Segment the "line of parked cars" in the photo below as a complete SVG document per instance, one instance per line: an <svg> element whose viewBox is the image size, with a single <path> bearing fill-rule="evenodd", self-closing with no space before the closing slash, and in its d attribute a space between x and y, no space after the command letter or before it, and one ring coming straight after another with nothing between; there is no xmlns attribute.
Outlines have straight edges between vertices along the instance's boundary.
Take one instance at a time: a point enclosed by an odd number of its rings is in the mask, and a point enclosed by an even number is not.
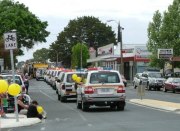
<svg viewBox="0 0 180 131"><path fill-rule="evenodd" d="M66 102L69 98L75 98L76 100L77 108L86 111L93 106L108 106L112 109L120 110L124 110L125 104L126 95L125 94L125 85L123 81L123 79L119 72L114 70L103 70L103 68L96 68L92 69L93 68L89 69L76 71L78 70L57 69L50 69L45 72L44 77L44 81L48 84L52 86L56 91L58 99L62 102ZM74 73L78 79L79 77L81 81L77 82L77 81L73 79L73 78Z"/></svg>
<svg viewBox="0 0 180 131"><path fill-rule="evenodd" d="M142 73L137 73L134 77L133 81L133 85L135 89L142 84L144 84L146 89L149 90L159 90L157 91L163 90L164 92L171 91L174 93L177 93L175 92L180 91L180 77L170 77L166 79L163 77L162 73L154 71L145 71Z"/></svg>

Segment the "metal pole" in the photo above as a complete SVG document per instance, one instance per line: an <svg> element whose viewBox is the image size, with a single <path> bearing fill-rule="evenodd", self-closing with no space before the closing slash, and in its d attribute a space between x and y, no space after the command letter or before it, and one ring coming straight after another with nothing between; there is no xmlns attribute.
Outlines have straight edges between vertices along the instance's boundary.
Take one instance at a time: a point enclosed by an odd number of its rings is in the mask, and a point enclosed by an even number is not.
<svg viewBox="0 0 180 131"><path fill-rule="evenodd" d="M14 66L13 52L12 48L10 51L11 61L11 65L13 78L13 83L15 83L15 79ZM18 97L14 96L15 107L16 121L18 122L19 121L18 112L17 99L17 98Z"/></svg>
<svg viewBox="0 0 180 131"><path fill-rule="evenodd" d="M81 44L81 64L80 71L82 68L82 41Z"/></svg>
<svg viewBox="0 0 180 131"><path fill-rule="evenodd" d="M56 52L56 67L58 67L58 52Z"/></svg>
<svg viewBox="0 0 180 131"><path fill-rule="evenodd" d="M123 46L122 39L122 29L123 29L120 25L120 20L118 23L118 42L120 42L120 54L121 60L120 73L123 74L124 74L124 67L123 60L123 56L122 49L123 51L122 47L123 48L122 44Z"/></svg>

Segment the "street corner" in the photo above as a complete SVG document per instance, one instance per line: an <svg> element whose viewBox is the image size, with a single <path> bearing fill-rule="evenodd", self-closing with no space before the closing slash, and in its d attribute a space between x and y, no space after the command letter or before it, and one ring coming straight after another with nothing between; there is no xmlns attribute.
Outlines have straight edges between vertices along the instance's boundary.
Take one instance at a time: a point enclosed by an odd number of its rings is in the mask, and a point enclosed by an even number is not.
<svg viewBox="0 0 180 131"><path fill-rule="evenodd" d="M1 129L12 128L18 127L29 126L40 123L42 121L38 118L28 118L24 115L19 115L19 120L18 122L15 116L15 114L7 114L7 117L5 118L1 118L0 121L0 125Z"/></svg>
<svg viewBox="0 0 180 131"><path fill-rule="evenodd" d="M158 109L162 109L163 110L175 112L180 111L180 103L176 103L164 101L155 100L151 99L130 99L129 101L132 103L145 106L154 108Z"/></svg>

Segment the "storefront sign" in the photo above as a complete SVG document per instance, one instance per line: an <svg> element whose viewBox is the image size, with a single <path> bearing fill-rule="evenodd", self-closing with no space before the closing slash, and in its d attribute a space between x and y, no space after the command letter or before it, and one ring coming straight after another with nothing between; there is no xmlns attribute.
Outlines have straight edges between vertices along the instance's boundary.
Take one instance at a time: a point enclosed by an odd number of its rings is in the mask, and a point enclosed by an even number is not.
<svg viewBox="0 0 180 131"><path fill-rule="evenodd" d="M158 49L158 59L171 59L169 58L173 57L173 49Z"/></svg>
<svg viewBox="0 0 180 131"><path fill-rule="evenodd" d="M145 46L136 46L135 49L135 58L134 56L136 62L137 61L149 61L149 57L151 54L147 49L147 47Z"/></svg>
<svg viewBox="0 0 180 131"><path fill-rule="evenodd" d="M98 56L112 55L114 54L114 44L111 44L101 47L98 48Z"/></svg>

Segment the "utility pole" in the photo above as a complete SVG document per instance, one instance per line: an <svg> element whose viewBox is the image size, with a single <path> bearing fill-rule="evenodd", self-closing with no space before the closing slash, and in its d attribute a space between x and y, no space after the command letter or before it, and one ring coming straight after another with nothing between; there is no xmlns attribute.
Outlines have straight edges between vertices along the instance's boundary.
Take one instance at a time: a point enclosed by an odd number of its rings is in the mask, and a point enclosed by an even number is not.
<svg viewBox="0 0 180 131"><path fill-rule="evenodd" d="M124 75L124 69L123 56L123 52L121 51L123 51L122 47L123 49L122 36L122 30L125 29L120 26L120 20L118 23L118 43L120 43L120 55L121 59L119 60L121 60L120 73Z"/></svg>

